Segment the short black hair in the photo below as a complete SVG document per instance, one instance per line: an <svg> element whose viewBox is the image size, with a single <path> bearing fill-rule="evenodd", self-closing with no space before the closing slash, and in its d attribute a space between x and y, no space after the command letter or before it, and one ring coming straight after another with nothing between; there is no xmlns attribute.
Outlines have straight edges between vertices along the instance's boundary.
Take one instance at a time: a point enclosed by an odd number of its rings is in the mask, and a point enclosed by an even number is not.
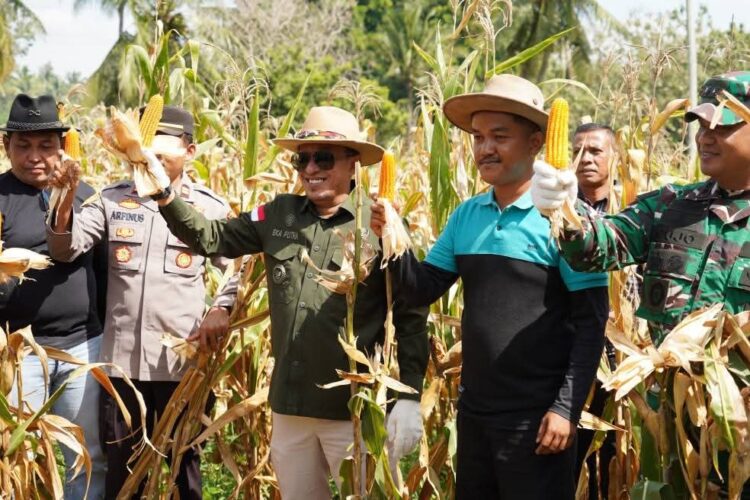
<svg viewBox="0 0 750 500"><path fill-rule="evenodd" d="M612 127L607 125L590 122L579 125L574 132L574 136L580 133L584 133L602 130L606 131L613 139L615 136L615 132Z"/></svg>
<svg viewBox="0 0 750 500"><path fill-rule="evenodd" d="M534 133L542 131L540 126L536 123L525 117L512 113L511 112L512 119L513 117L514 122L521 125L528 130L530 135Z"/></svg>
<svg viewBox="0 0 750 500"><path fill-rule="evenodd" d="M193 143L193 135L191 134L185 133L181 135L181 139L182 139L184 144L186 147Z"/></svg>

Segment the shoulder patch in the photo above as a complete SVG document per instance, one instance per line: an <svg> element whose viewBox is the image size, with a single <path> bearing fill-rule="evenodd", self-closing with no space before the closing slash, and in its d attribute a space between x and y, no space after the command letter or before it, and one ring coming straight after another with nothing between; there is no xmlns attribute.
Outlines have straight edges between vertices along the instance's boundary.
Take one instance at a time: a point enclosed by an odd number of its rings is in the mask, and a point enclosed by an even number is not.
<svg viewBox="0 0 750 500"><path fill-rule="evenodd" d="M111 190L117 189L128 188L132 186L132 181L130 180L121 180L103 188L102 191Z"/></svg>
<svg viewBox="0 0 750 500"><path fill-rule="evenodd" d="M85 200L83 201L82 206L86 206L95 203L101 199L101 194L100 192L96 192Z"/></svg>
<svg viewBox="0 0 750 500"><path fill-rule="evenodd" d="M265 209L267 205L261 205L254 208L250 213L250 217L251 221L256 222L264 221L266 217Z"/></svg>
<svg viewBox="0 0 750 500"><path fill-rule="evenodd" d="M222 205L226 205L226 201L214 192L209 188L201 184L194 183L192 186L193 190L198 192L209 197Z"/></svg>

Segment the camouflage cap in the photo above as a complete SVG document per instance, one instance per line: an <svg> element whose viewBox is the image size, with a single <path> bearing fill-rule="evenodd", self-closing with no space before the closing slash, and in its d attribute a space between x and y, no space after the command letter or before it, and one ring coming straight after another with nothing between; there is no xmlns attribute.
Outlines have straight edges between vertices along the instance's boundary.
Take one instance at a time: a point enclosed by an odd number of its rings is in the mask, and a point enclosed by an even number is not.
<svg viewBox="0 0 750 500"><path fill-rule="evenodd" d="M690 109L685 115L685 120L690 122L700 118L711 122L719 103L716 95L725 90L750 108L750 71L735 71L712 77L705 81L700 90L700 104ZM718 121L719 125L729 126L739 123L742 119L724 106L721 117Z"/></svg>

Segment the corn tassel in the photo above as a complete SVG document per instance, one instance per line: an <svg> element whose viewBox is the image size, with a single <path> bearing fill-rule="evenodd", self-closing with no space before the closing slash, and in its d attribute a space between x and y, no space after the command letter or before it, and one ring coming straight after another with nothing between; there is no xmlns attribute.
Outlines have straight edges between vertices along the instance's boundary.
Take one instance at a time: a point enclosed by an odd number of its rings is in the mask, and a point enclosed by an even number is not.
<svg viewBox="0 0 750 500"><path fill-rule="evenodd" d="M164 103L162 96L157 93L150 98L148 103L141 118L140 123L141 144L145 147L150 147L156 133L157 128L162 116Z"/></svg>
<svg viewBox="0 0 750 500"><path fill-rule="evenodd" d="M569 121L569 107L567 101L562 98L556 98L553 102L551 107L548 126L546 136L545 159L548 164L558 169L566 169L569 165L568 145Z"/></svg>
<svg viewBox="0 0 750 500"><path fill-rule="evenodd" d="M395 159L392 152L389 151L384 153L380 169L380 176L378 198L382 198L387 199L392 202L395 197L395 180L396 172Z"/></svg>

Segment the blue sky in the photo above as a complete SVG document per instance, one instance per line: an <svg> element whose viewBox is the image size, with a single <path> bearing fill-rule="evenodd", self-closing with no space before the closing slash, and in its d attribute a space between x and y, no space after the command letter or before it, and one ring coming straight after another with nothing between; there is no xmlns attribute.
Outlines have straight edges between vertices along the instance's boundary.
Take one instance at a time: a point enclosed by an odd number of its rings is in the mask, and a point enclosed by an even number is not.
<svg viewBox="0 0 750 500"><path fill-rule="evenodd" d="M77 13L72 12L73 0L25 0L26 5L38 15L45 26L47 34L39 36L27 55L19 60L19 65L26 65L35 70L49 61L59 75L78 70L85 77L97 68L116 40L117 34L117 16L107 16L94 6L89 6ZM684 4L686 0L600 0L600 4L618 19L626 19L631 12L646 14L664 12ZM710 5L712 18L716 27L727 27L734 15L736 21L750 28L750 0L696 0L701 4ZM126 29L131 22L126 21Z"/></svg>

